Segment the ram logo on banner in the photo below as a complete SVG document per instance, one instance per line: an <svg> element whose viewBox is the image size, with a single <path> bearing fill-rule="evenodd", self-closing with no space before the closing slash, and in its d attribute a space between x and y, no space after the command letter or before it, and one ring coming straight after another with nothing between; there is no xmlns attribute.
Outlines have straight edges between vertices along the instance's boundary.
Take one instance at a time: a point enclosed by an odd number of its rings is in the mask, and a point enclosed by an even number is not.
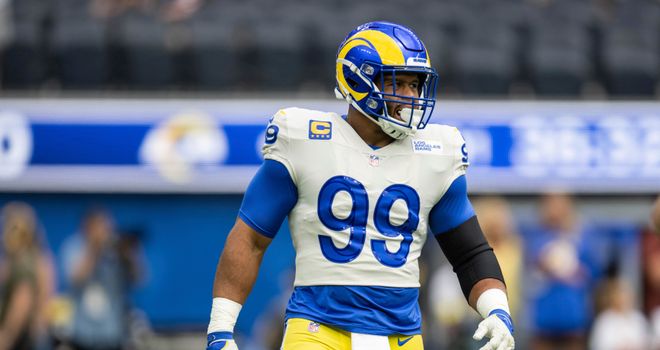
<svg viewBox="0 0 660 350"><path fill-rule="evenodd" d="M147 133L140 149L140 157L142 162L155 167L161 176L172 182L181 184L190 182L194 176L195 169L201 166L210 165L215 166L224 161L228 149L226 136L213 118L203 113L195 112L184 112L176 115L160 123Z"/></svg>

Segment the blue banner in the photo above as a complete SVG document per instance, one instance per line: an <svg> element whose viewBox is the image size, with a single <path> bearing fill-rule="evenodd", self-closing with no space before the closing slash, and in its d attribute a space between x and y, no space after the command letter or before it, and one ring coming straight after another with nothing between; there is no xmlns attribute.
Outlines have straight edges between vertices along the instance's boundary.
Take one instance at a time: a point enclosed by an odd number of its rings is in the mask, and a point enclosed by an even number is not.
<svg viewBox="0 0 660 350"><path fill-rule="evenodd" d="M346 105L341 102L318 100L280 101L258 100L205 101L197 100L0 100L0 190L18 192L64 191L107 192L128 192L241 193L261 162L260 150L268 118L280 108L295 106L345 113ZM647 102L591 103L545 102L452 102L440 102L431 122L458 126L467 141L470 165L468 173L471 192L535 193L545 190L564 190L580 193L660 193L660 103Z"/></svg>

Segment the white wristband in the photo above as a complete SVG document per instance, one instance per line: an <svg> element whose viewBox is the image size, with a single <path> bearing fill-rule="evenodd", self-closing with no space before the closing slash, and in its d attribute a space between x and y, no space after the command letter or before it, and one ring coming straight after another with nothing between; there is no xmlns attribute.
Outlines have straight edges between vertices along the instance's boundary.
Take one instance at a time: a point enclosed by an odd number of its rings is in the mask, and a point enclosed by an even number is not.
<svg viewBox="0 0 660 350"><path fill-rule="evenodd" d="M209 324L207 334L215 332L233 332L237 319L242 307L242 305L229 299L216 297L213 300Z"/></svg>
<svg viewBox="0 0 660 350"><path fill-rule="evenodd" d="M479 296L476 307L478 312L484 319L488 317L493 310L497 309L501 309L505 311L510 314L507 297L504 291L500 289L494 288L485 291Z"/></svg>

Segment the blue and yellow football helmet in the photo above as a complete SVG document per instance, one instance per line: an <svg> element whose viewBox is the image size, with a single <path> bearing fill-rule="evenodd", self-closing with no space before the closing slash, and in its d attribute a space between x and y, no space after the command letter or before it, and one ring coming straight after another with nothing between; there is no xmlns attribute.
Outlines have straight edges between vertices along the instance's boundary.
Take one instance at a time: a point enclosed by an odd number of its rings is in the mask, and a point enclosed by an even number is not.
<svg viewBox="0 0 660 350"><path fill-rule="evenodd" d="M428 122L434 107L438 74L431 66L427 51L423 43L410 29L397 24L379 21L364 24L351 31L340 45L337 55L336 66L336 96L347 101L356 109L378 124L389 136L398 139L414 134L417 129L423 129ZM386 79L396 80L396 75L404 73L420 75L419 96L413 97L397 95L396 87L391 94L380 91L377 82L383 87ZM391 117L387 109L387 102L393 102L404 106L400 114L402 120Z"/></svg>

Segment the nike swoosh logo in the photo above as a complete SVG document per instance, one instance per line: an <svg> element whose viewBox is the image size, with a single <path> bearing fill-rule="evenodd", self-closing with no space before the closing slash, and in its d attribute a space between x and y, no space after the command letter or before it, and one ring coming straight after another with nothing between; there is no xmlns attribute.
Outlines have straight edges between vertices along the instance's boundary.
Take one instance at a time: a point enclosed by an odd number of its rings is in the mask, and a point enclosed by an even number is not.
<svg viewBox="0 0 660 350"><path fill-rule="evenodd" d="M414 336L411 336L402 340L399 337L397 340L398 342L398 346L401 347L403 346L408 342L414 338Z"/></svg>

